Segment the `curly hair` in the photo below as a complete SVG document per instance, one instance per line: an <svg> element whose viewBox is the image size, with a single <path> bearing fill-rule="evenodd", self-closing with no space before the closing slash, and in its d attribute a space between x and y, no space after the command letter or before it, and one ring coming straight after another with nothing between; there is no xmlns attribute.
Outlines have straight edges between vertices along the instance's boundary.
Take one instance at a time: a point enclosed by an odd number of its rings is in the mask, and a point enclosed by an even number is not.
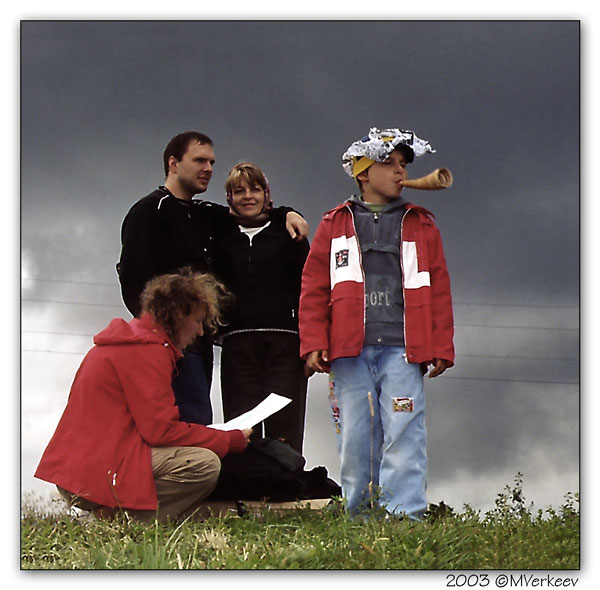
<svg viewBox="0 0 600 590"><path fill-rule="evenodd" d="M221 312L222 305L232 297L225 286L208 273L195 272L189 267L180 268L176 273L160 275L148 281L141 295L141 307L142 313L149 313L157 323L163 327L171 340L175 341L181 320L192 312L197 306L201 306L206 312L204 326L208 332L214 333L222 323Z"/></svg>

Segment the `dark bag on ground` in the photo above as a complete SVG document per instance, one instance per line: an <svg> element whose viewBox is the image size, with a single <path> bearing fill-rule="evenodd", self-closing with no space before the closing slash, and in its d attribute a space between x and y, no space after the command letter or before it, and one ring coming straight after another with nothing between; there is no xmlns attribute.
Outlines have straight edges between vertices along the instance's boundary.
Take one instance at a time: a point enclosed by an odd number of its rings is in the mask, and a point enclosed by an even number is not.
<svg viewBox="0 0 600 590"><path fill-rule="evenodd" d="M264 500L272 502L280 502L341 496L341 487L329 477L325 467L316 467L309 471L304 470L306 459L287 443L277 439L265 438L255 441L251 441L243 453L229 454L222 459L222 466L217 486L207 500Z"/></svg>

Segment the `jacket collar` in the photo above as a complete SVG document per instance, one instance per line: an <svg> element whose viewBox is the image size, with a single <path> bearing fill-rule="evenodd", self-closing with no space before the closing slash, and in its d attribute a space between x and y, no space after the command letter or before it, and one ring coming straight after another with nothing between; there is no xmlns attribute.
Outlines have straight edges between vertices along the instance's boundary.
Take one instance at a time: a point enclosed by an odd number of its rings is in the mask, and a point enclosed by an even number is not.
<svg viewBox="0 0 600 590"><path fill-rule="evenodd" d="M397 199L386 204L382 209L382 211L393 211L397 209L403 209L410 203L401 197ZM368 203L367 203L359 196L353 195L347 202L352 204L354 206L365 211L369 211L371 210Z"/></svg>
<svg viewBox="0 0 600 590"><path fill-rule="evenodd" d="M351 197L341 203L340 203L333 208L325 212L322 218L329 218L333 217L336 213L345 209L351 210L349 209L353 201L356 198L353 194ZM434 214L425 208L408 201L403 201L406 210L412 210L423 215L427 217L434 218Z"/></svg>

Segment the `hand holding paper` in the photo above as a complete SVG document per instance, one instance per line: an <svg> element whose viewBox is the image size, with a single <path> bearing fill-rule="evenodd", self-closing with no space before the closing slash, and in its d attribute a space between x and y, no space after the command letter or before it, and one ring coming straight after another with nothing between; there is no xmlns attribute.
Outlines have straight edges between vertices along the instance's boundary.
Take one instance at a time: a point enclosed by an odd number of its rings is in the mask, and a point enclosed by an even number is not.
<svg viewBox="0 0 600 590"><path fill-rule="evenodd" d="M292 401L290 399L272 392L268 397L251 410L223 424L214 424L208 425L212 428L222 430L229 430L251 428L273 414L280 410Z"/></svg>

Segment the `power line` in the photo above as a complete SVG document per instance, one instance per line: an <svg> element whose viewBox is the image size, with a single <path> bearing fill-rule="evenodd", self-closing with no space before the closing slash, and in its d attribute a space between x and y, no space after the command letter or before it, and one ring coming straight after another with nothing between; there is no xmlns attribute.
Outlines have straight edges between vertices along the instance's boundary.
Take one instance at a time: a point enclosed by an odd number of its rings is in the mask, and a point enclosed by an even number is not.
<svg viewBox="0 0 600 590"><path fill-rule="evenodd" d="M45 331L29 330L22 330L21 333L24 334L32 334L55 335L75 336L86 337L92 337L96 334L85 334L79 333L59 332Z"/></svg>
<svg viewBox="0 0 600 590"><path fill-rule="evenodd" d="M579 382L555 381L551 380L527 380L517 379L499 378L471 377L465 377L448 375L444 375L444 378L448 379L465 380L485 381L498 382L523 383L544 384L578 385L579 385Z"/></svg>
<svg viewBox="0 0 600 590"><path fill-rule="evenodd" d="M60 354L83 356L88 353L87 351L83 352L63 351L52 350L30 349L21 349L21 352L35 352L39 353Z"/></svg>
<svg viewBox="0 0 600 590"><path fill-rule="evenodd" d="M88 281L65 280L53 279L47 279L32 277L22 277L22 280L26 280L30 281L41 282L55 283L62 284L76 284L83 285L102 286L119 287L119 283L108 283Z"/></svg>
<svg viewBox="0 0 600 590"><path fill-rule="evenodd" d="M504 378L482 377L467 377L448 375L444 375L444 379L474 381L496 382L507 383L535 384L554 385L569 385L578 386L580 382L574 382L550 380L534 380L512 379ZM88 351L83 352L61 351L34 349L21 349L22 352L45 353L81 356L84 356Z"/></svg>
<svg viewBox="0 0 600 590"><path fill-rule="evenodd" d="M579 309L579 305L566 305L530 304L489 302L474 302L458 301L454 300L452 305L471 306L511 307L514 308L534 308L557 309ZM63 284L73 284L97 286L102 286L119 287L119 282L109 283L89 281L58 279L49 279L38 277L22 277L22 280Z"/></svg>
<svg viewBox="0 0 600 590"><path fill-rule="evenodd" d="M477 381L497 382L516 383L545 384L570 385L579 385L579 382L572 382L548 380L528 380L503 378L481 377L464 377L448 375L444 375L445 379ZM20 349L24 352L50 353L83 356L88 353L87 351L83 352L61 351L28 349Z"/></svg>
<svg viewBox="0 0 600 590"><path fill-rule="evenodd" d="M513 326L495 325L473 324L464 324L456 323L455 327L483 328L502 329L522 329L539 330L562 331L567 331L578 332L580 328L562 328L556 327L534 326Z"/></svg>
<svg viewBox="0 0 600 590"><path fill-rule="evenodd" d="M537 361L543 361L554 362L558 361L575 362L579 362L579 358L542 357L528 356L484 355L480 354L459 354L456 359L467 358L496 359L501 360ZM89 334L65 332L44 331L34 330L22 330L21 334L33 334L54 336L55 335L65 336L86 337L93 338L96 334ZM50 352L58 352L56 351L47 351Z"/></svg>
<svg viewBox="0 0 600 590"><path fill-rule="evenodd" d="M577 362L581 359L577 358L569 358L547 357L519 356L488 355L470 354L458 354L456 359L465 358L482 358L491 359L514 360L518 360L527 361L531 360L536 361L562 361Z"/></svg>
<svg viewBox="0 0 600 590"><path fill-rule="evenodd" d="M23 298L20 300L24 301L38 303L51 303L72 305L91 306L118 308L123 309L125 305L93 303L68 301L58 300L49 300L35 299Z"/></svg>
<svg viewBox="0 0 600 590"><path fill-rule="evenodd" d="M567 328L536 326L509 326L497 325L475 324L466 324L456 323L454 327L479 328L502 329L518 329L539 330L556 331L579 332L579 328ZM68 305L93 306L98 307L126 309L123 304L111 304L93 303L58 300L50 300L23 298L22 301L37 303L52 303Z"/></svg>
<svg viewBox="0 0 600 590"><path fill-rule="evenodd" d="M536 304L519 304L501 303L493 302L495 303L477 302L462 302L453 300L453 305L476 306L487 306L504 307L527 308L531 307L534 308L565 309L579 309L579 305L558 305Z"/></svg>

